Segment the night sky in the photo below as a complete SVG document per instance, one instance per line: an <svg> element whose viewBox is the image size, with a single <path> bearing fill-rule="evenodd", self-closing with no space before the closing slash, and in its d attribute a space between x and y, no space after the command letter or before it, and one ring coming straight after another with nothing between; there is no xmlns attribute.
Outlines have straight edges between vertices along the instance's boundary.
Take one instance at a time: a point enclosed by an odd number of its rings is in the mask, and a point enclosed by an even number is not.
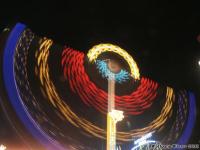
<svg viewBox="0 0 200 150"><path fill-rule="evenodd" d="M197 64L200 59L200 11L198 1L181 1L177 2L173 1L169 2L165 1L153 1L149 0L143 1L101 1L97 0L89 1L71 1L67 0L64 2L57 1L51 2L35 2L27 1L24 3L11 4L13 3L0 4L0 32L6 27L11 26L18 22L25 23L35 34L42 36L46 36L53 39L57 43L70 46L81 51L87 52L92 46L101 43L110 43L118 45L129 52L135 59L140 69L141 75L148 77L162 84L171 86L177 89L187 89L193 91L197 98L197 123L192 136L190 143L200 143L198 126L200 125L199 106L200 108L200 66ZM1 109L0 110L0 143L6 139L13 139L13 141L18 142Z"/></svg>

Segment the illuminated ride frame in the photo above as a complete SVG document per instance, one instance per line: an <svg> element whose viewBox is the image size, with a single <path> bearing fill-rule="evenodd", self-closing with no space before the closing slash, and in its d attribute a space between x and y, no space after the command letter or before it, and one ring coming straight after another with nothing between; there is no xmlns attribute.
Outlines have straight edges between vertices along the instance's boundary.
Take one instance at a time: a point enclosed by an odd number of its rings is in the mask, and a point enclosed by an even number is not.
<svg viewBox="0 0 200 150"><path fill-rule="evenodd" d="M3 49L2 62L2 73L3 85L8 96L8 99L17 115L22 123L31 134L41 143L48 149L51 150L60 149L58 150L67 149L60 142L55 140L50 134L43 130L41 126L38 125L25 106L17 80L15 70L14 70L16 63L14 59L16 51L15 51L17 46L22 46L19 44L19 40L23 34L27 29L25 25L18 23L9 33L5 46ZM127 78L121 78L121 76L113 76L113 74L104 74L108 81L108 94L102 93L105 101L101 101L104 107L101 107L100 112L105 112L106 103L108 107L107 120L107 133L106 131L95 126L89 122L81 119L74 113L70 111L66 113L68 109L67 105L62 105L58 103L59 108L63 108L65 111L62 112L71 124L78 128L82 128L90 134L101 139L106 139L107 135L107 150L114 150L116 147L116 133L119 141L130 141L130 137L133 135L139 138L141 135L137 136L137 132L134 130L130 132L116 132L116 123L123 119L123 112L121 111L127 112L122 109L122 111L115 110L115 100L117 105L121 97L114 98L115 92L115 82L121 82ZM187 143L192 132L195 122L196 108L195 99L194 95L190 92L183 92L177 95L178 99L178 104L183 105L183 109L178 107L177 115L183 114L186 112L182 111L187 107L187 116L186 120L184 124L184 129L178 137L176 143L179 144L183 144ZM97 58L102 53L107 51L111 51L118 54L124 58L127 62L130 68L130 76L137 80L140 80L140 76L139 71L136 64L130 55L127 55L126 51L122 50L118 47L110 44L102 44L95 46L89 51L87 55L89 62L99 64L103 66L104 64L103 62L99 62ZM37 53L38 58L38 62L46 60L48 56L41 53L50 54L44 47L48 49L48 44L50 45L53 43L49 40L44 39L40 44L41 50ZM89 97L86 96L82 93L76 89L80 84L82 80L80 80L78 85L75 83L78 81L70 81L70 86L73 92L73 90L81 96L84 96L85 103L93 104ZM49 90L54 92L50 95L52 104L54 107L55 102L59 102L60 98L56 95L51 82L44 88L53 88ZM66 52L71 56L76 57L76 55L81 58L85 56L77 51L67 50ZM48 82L46 81L42 81L48 79L48 72L46 72L41 69L40 72L45 73L38 77L43 80L40 82ZM170 132L169 138L172 137L173 139L173 134L176 129L176 124L180 124L178 119L177 119L173 128ZM75 78L67 69L66 77L72 77L67 79ZM167 88L167 93L173 95L173 91L171 88ZM68 58L62 62L64 67L65 62L69 61L70 58ZM123 77L127 77L125 72L121 72ZM148 81L141 77L141 82L146 82ZM185 98L187 104L186 106L182 104ZM128 110L131 115L136 112ZM151 128L157 127L154 123ZM172 105L170 99L167 102ZM41 66L47 65L43 62ZM149 133L146 129L144 133ZM165 112L161 115L165 115L166 111ZM181 119L181 116L176 117ZM63 51L63 55L65 54L65 51ZM75 54L70 55L71 52ZM2 99L1 104L4 103ZM31 38L35 38L32 35ZM164 118L166 121L167 117ZM75 63L74 61L71 63Z"/></svg>

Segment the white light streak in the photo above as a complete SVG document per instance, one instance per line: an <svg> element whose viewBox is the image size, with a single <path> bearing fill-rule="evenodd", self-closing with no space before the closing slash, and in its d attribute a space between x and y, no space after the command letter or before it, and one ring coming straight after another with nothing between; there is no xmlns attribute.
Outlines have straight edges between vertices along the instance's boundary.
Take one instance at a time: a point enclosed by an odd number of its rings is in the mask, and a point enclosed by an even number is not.
<svg viewBox="0 0 200 150"><path fill-rule="evenodd" d="M0 150L6 150L6 146L2 145L0 145Z"/></svg>

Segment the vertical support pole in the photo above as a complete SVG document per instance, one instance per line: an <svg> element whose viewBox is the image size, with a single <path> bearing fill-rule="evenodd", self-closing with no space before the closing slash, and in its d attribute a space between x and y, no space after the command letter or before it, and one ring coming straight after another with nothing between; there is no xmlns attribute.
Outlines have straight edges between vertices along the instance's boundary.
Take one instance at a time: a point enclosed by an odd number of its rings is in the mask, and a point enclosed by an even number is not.
<svg viewBox="0 0 200 150"><path fill-rule="evenodd" d="M108 80L108 112L111 112L114 108L115 110L115 103L114 105L115 101L115 82L114 77L109 79Z"/></svg>
<svg viewBox="0 0 200 150"><path fill-rule="evenodd" d="M107 116L107 150L115 150L116 146L116 123L112 117L110 113L108 113Z"/></svg>
<svg viewBox="0 0 200 150"><path fill-rule="evenodd" d="M108 79L108 105L107 122L107 150L115 150L116 146L116 122L112 116L111 113L113 109L114 111L115 107L115 81L114 77L110 77L112 78Z"/></svg>

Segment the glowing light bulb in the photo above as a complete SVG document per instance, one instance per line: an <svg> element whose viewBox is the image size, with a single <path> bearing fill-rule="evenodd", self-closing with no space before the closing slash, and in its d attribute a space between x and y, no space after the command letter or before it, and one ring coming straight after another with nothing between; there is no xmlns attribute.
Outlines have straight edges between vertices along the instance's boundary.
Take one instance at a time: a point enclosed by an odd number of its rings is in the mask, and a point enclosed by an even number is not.
<svg viewBox="0 0 200 150"><path fill-rule="evenodd" d="M109 113L114 120L115 122L122 121L124 117L123 112L124 111L115 110L113 110L110 112Z"/></svg>
<svg viewBox="0 0 200 150"><path fill-rule="evenodd" d="M200 61L199 59L198 64L200 67Z"/></svg>
<svg viewBox="0 0 200 150"><path fill-rule="evenodd" d="M6 146L2 145L0 145L0 150L6 150Z"/></svg>

